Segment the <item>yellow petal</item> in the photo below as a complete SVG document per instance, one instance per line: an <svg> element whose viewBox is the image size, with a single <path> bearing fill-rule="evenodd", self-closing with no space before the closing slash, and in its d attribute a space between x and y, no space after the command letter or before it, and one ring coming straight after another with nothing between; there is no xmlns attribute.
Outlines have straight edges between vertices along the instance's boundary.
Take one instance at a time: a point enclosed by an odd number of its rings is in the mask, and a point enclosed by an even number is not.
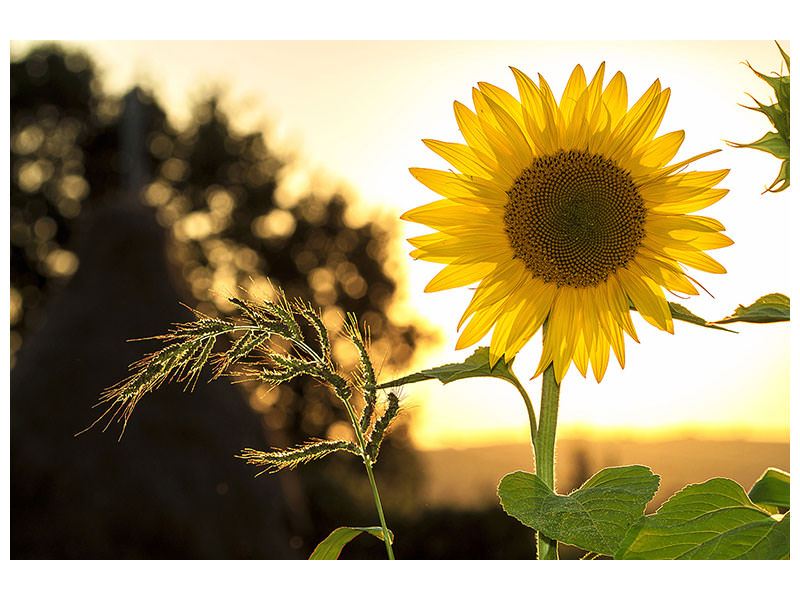
<svg viewBox="0 0 800 600"><path fill-rule="evenodd" d="M511 115L489 97L485 97L486 102L493 114L498 125L505 137L510 143L514 155L519 161L520 171L531 163L533 159L533 154L525 136L517 123Z"/></svg>
<svg viewBox="0 0 800 600"><path fill-rule="evenodd" d="M625 292L642 317L651 324L665 331L671 331L672 327L671 312L660 288L651 284L651 280L640 273L633 263L615 272Z"/></svg>
<svg viewBox="0 0 800 600"><path fill-rule="evenodd" d="M608 282L599 285L594 295L595 312L600 328L599 337L604 339L611 343L618 361L624 369L625 358L623 330L613 315L608 300L609 297Z"/></svg>
<svg viewBox="0 0 800 600"><path fill-rule="evenodd" d="M478 85L480 90L486 97L502 107L521 127L523 123L523 115L521 103L508 92L494 85L484 82L479 82Z"/></svg>
<svg viewBox="0 0 800 600"><path fill-rule="evenodd" d="M545 104L541 91L529 77L517 69L511 67L517 83L523 108L523 120L528 137L534 142L538 154L551 154L558 148L557 141L550 133L556 130L557 115L553 112L550 104Z"/></svg>
<svg viewBox="0 0 800 600"><path fill-rule="evenodd" d="M501 303L502 299L514 293L519 287L531 279L530 274L518 260L510 260L498 264L494 271L486 276L477 288L458 325L459 330L466 319L476 311L497 303Z"/></svg>
<svg viewBox="0 0 800 600"><path fill-rule="evenodd" d="M456 350L463 349L476 343L484 337L496 322L503 310L504 306L504 302L498 302L483 309L477 310L464 329L456 344Z"/></svg>
<svg viewBox="0 0 800 600"><path fill-rule="evenodd" d="M582 334L580 334L573 357L573 361L581 374L584 378L586 377L589 361L589 351L587 347L586 342Z"/></svg>
<svg viewBox="0 0 800 600"><path fill-rule="evenodd" d="M627 110L627 89L626 80L623 74L618 71L611 80L603 92L602 99L604 105L608 108L610 116L610 127L615 127L624 116Z"/></svg>
<svg viewBox="0 0 800 600"><path fill-rule="evenodd" d="M590 356L593 373L597 382L600 383L604 375L608 365L609 357L609 341L601 335L596 338L594 343L590 351Z"/></svg>
<svg viewBox="0 0 800 600"><path fill-rule="evenodd" d="M670 264L650 253L642 247L639 251L636 261L642 268L646 274L663 287L672 291L684 293L697 296L698 292L677 264L673 262Z"/></svg>
<svg viewBox="0 0 800 600"><path fill-rule="evenodd" d="M510 297L503 314L499 318L492 337L490 348L490 358L492 365L503 355L510 361L522 347L538 330L549 313L551 301L556 287L546 284L542 280L528 278Z"/></svg>
<svg viewBox="0 0 800 600"><path fill-rule="evenodd" d="M500 169L509 177L514 180L525 167L529 164L531 160L524 160L514 145L514 141L504 132L492 107L492 103L481 94L479 90L473 88L473 99L481 128L490 147ZM502 111L497 104L493 105Z"/></svg>
<svg viewBox="0 0 800 600"><path fill-rule="evenodd" d="M496 157L490 145L487 140L479 121L478 117L469 108L457 101L454 104L454 112L459 129L467 144L471 147L494 159L496 164Z"/></svg>
<svg viewBox="0 0 800 600"><path fill-rule="evenodd" d="M489 254L493 255L502 250L508 251L507 240L501 233L493 232L484 232L479 235L449 235L442 232L409 238L408 241L420 251L419 258L423 258L431 256L450 257L469 257L474 258L474 262L484 262Z"/></svg>
<svg viewBox="0 0 800 600"><path fill-rule="evenodd" d="M409 170L414 177L424 185L442 196L449 197L473 196L506 202L507 198L505 191L490 181L483 179L462 174L423 168L410 168Z"/></svg>
<svg viewBox="0 0 800 600"><path fill-rule="evenodd" d="M698 250L693 250L689 251L670 248L662 248L663 254L688 266L705 272L717 274L723 274L727 272L724 266L703 252Z"/></svg>
<svg viewBox="0 0 800 600"><path fill-rule="evenodd" d="M631 170L634 175L650 171L662 167L672 160L682 144L685 138L685 134L683 130L667 133L655 139L644 147L636 160L637 164L636 168Z"/></svg>
<svg viewBox="0 0 800 600"><path fill-rule="evenodd" d="M565 128L563 117L560 112L554 95L543 76L539 74L539 87L542 103L546 111L553 115L555 124L555 128L548 132L552 141L556 147L561 147L563 140L563 135Z"/></svg>
<svg viewBox="0 0 800 600"><path fill-rule="evenodd" d="M640 186L640 191L644 199L654 202L676 203L706 191L724 179L730 171L728 168L714 171L696 171L673 175L654 183L647 183Z"/></svg>
<svg viewBox="0 0 800 600"><path fill-rule="evenodd" d="M602 62L599 66L596 72L586 90L586 96L588 100L587 110L590 115L602 106L603 92L603 82L605 70L605 62ZM605 110L597 112L606 112Z"/></svg>
<svg viewBox="0 0 800 600"><path fill-rule="evenodd" d="M660 202L650 202L646 195L642 194L648 206L648 210L654 213L665 214L680 214L697 211L712 205L716 203L726 195L729 190L713 188L697 194L677 201L672 199Z"/></svg>
<svg viewBox="0 0 800 600"><path fill-rule="evenodd" d="M606 292L606 299L609 308L609 312L616 323L633 339L638 342L638 337L635 331L630 315L630 310L629 299L618 278L619 271L608 278L604 286L599 287Z"/></svg>
<svg viewBox="0 0 800 600"><path fill-rule="evenodd" d="M542 374L552 362L552 350L547 333L545 331L542 351L539 362L532 378L535 378Z"/></svg>
<svg viewBox="0 0 800 600"><path fill-rule="evenodd" d="M613 318L609 312L605 314L600 314L600 321L604 332L609 340L620 367L624 369L625 365L625 351L623 331L621 327Z"/></svg>
<svg viewBox="0 0 800 600"><path fill-rule="evenodd" d="M467 206L451 199L442 199L407 211L399 217L403 220L423 224L437 229L475 222L482 222L487 223L493 214L488 207Z"/></svg>
<svg viewBox="0 0 800 600"><path fill-rule="evenodd" d="M460 264L450 264L445 267L428 283L424 290L426 292L434 292L468 285L480 280L493 270L496 264L491 263L473 263L464 265Z"/></svg>
<svg viewBox="0 0 800 600"><path fill-rule="evenodd" d="M662 168L654 172L644 174L634 177L635 182L639 185L651 185L655 183L659 183L667 178L671 175L681 170L686 166L698 160L716 153L720 151L718 148L714 150L708 151L671 165Z"/></svg>
<svg viewBox="0 0 800 600"><path fill-rule="evenodd" d="M549 337L556 380L561 381L566 373L573 356L578 339L581 306L578 300L578 291L568 287L563 287L559 289L549 316L546 337Z"/></svg>
<svg viewBox="0 0 800 600"><path fill-rule="evenodd" d="M661 105L660 94L652 98L650 102L644 106L640 115L634 121L628 120L629 112L617 128L622 130L615 133L614 139L609 144L608 157L621 163L626 167L632 162L631 158L636 148L653 138L651 132L653 124L656 120L660 121L659 115L664 115L662 111L666 104Z"/></svg>
<svg viewBox="0 0 800 600"><path fill-rule="evenodd" d="M493 161L484 155L480 154L476 150L469 146L462 144L444 142L427 139L422 139L423 143L434 152L446 160L462 173L491 180L494 174L492 167Z"/></svg>
<svg viewBox="0 0 800 600"><path fill-rule="evenodd" d="M514 325L516 337L510 341L506 353L507 358L515 356L530 339L537 333L550 313L557 288L554 284L545 284L541 279L530 280L529 289L525 292L527 299L526 305L521 311Z"/></svg>
<svg viewBox="0 0 800 600"><path fill-rule="evenodd" d="M572 116L574 108L578 100L585 91L587 87L585 74L581 65L577 65L574 69L566 85L559 104L559 109L568 123Z"/></svg>
<svg viewBox="0 0 800 600"><path fill-rule="evenodd" d="M647 125L634 146L633 152L652 141L663 119L671 94L671 90L667 88L662 91L657 100L654 104L654 108L652 113L646 121Z"/></svg>

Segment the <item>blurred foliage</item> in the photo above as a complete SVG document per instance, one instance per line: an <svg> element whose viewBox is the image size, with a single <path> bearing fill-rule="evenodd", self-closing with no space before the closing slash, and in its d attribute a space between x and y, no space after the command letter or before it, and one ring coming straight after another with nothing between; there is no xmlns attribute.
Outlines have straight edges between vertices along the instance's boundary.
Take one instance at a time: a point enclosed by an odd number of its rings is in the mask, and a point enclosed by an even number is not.
<svg viewBox="0 0 800 600"><path fill-rule="evenodd" d="M236 308L226 298L237 295L258 302L271 296L270 281L284 288L289 298L300 297L321 306L324 323L331 333L334 359L346 369L356 366L359 357L341 336L347 311L357 314L371 330L373 358L378 366L391 371L402 370L425 335L417 325L395 323L387 314L397 288L386 262L388 244L394 237L393 224L377 221L352 224L345 196L314 193L280 202L276 194L285 165L259 132L238 132L215 96L197 104L190 124L177 129L150 92L134 89L146 109L145 166L149 182L140 196L170 235L168 253L187 303L209 315L229 314ZM11 164L10 221L11 243L11 365L28 337L41 327L48 304L79 267L75 244L90 216L124 190L127 167L134 159L120 148L122 98L104 93L96 69L88 55L44 44L11 64ZM329 391L312 381L299 381L271 391L268 384L249 383L250 406L262 414L264 423L279 446L294 445L310 437L335 437L348 418ZM357 461L344 459L310 471L303 484L312 499L319 489L326 489L326 505L312 500L308 512L315 530L329 531L346 520L339 507L370 511L370 491L359 489L361 474ZM386 502L388 512L409 504L420 480L403 419L386 443L383 465L375 477L393 490ZM352 474L353 485L339 485ZM340 502L331 501L333 490L340 496Z"/></svg>
<svg viewBox="0 0 800 600"><path fill-rule="evenodd" d="M313 193L281 207L274 198L283 164L257 131L243 134L234 131L215 97L196 106L193 121L183 130L174 129L152 96L139 90L140 99L147 104L147 163L153 179L144 192L144 201L155 209L157 221L173 234L169 251L198 310L210 315L232 313L234 309L223 292L241 292L256 302L272 293L267 278L286 289L287 298L300 297L322 306L325 323L333 333L341 331L346 311L359 314L371 329L375 357L386 366L404 366L421 334L417 327L392 323L386 313L397 286L384 267L392 226L378 222L351 228L346 219L347 200L340 195L321 197ZM12 356L40 322L46 298L62 287L78 267L73 243L83 218L121 187L121 165L131 158L120 153L119 140L121 99L104 95L90 59L81 53L65 52L55 46L42 46L11 66L11 301ZM274 428L305 431L304 436L325 436L325 428L338 417L322 398L325 392L312 385L278 397L261 389L253 400ZM353 367L358 357L334 341L334 352L338 361Z"/></svg>

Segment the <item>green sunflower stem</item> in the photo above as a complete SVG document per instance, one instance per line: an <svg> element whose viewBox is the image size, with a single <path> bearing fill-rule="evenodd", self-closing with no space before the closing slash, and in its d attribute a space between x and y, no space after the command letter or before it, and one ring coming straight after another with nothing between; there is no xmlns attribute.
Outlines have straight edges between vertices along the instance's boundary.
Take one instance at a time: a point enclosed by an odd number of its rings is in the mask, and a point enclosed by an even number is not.
<svg viewBox="0 0 800 600"><path fill-rule="evenodd" d="M552 362L546 369L543 376L539 422L534 443L534 450L536 469L536 474L555 492L555 444L559 401L560 387L556 379ZM539 534L537 547L539 560L558 560L557 542Z"/></svg>

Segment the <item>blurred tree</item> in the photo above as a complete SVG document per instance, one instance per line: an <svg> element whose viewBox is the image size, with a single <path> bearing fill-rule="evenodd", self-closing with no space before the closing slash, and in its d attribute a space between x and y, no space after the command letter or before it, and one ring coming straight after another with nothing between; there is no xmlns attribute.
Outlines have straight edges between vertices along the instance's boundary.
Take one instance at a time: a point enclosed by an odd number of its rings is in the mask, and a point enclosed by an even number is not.
<svg viewBox="0 0 800 600"><path fill-rule="evenodd" d="M109 363L97 371L86 365L95 386L71 388L66 371L57 387L61 398L30 397L34 388L51 395L41 361L58 359L35 334L60 335L59 353L69 356L75 345L88 344L92 333L74 340L73 330L48 323L50 330L42 330L48 310L62 321L74 319L74 313L62 308L87 291L86 278L69 283L84 261L93 262L92 268L135 268L137 245L146 238L133 236L127 251L132 255L117 262L94 260L94 253L103 251L93 233L99 227L135 227L136 220L107 210L119 203L133 164L152 175L142 195L167 235L166 247L176 284L188 303L209 314L231 310L227 295L246 294L257 300L269 293L268 278L288 293L317 303L331 332L341 328L345 311L353 311L371 327L376 362L400 371L422 335L417 327L393 323L387 314L396 285L385 269L386 244L393 232L384 224L348 226L345 197L310 194L294 202L277 204L275 194L283 164L267 147L261 134L234 132L216 97L199 104L189 126L176 130L150 94L133 90L144 110L144 149L140 158L121 148L122 100L103 93L90 60L85 55L50 46L39 47L11 65L11 194L12 518L18 533L39 518L38 536L53 535L49 543L14 533L11 544L25 540L25 556L54 556L87 556L87 548L78 551L57 545L59 512L76 504L72 498L41 498L56 475L43 475L42 454L85 461L70 445L74 416L89 417L77 407L90 406L99 389L122 377L124 370ZM334 527L350 521L374 521L368 489L355 459L335 457L322 465L279 476L289 507L294 549L305 555ZM326 437L347 418L326 389L307 381L270 391L254 384L247 388L250 406L262 414L270 441L283 447L313 437ZM421 477L404 426L387 438L376 477L387 488L387 511L409 511ZM145 291L138 297L134 286L127 300L135 310L130 322L160 329L124 332L132 338L161 333L175 314L159 304L148 308ZM119 335L119 353L105 346L103 356L126 362L146 349L124 344L122 330L101 321L115 316L98 314L92 327ZM170 400L163 394L138 408L127 435L136 438L136 421L146 419L147 404L165 403L188 407L186 399ZM355 363L345 344L335 344L335 356L346 369ZM29 436L40 445L36 459L19 450ZM67 429L55 440L41 434L41 427ZM120 286L127 273L116 273L106 283ZM106 453L122 452L129 439L105 449ZM184 556L201 556L209 553L183 548ZM40 503L31 508L22 506L37 493ZM197 419L198 432L215 424ZM96 244L78 252L81 238ZM172 397L182 396L182 389L173 385ZM151 320L144 319L148 310L159 313ZM180 545L167 554L181 557ZM216 410L203 401L204 412ZM95 485L103 486L100 470ZM126 250L116 243L115 253Z"/></svg>

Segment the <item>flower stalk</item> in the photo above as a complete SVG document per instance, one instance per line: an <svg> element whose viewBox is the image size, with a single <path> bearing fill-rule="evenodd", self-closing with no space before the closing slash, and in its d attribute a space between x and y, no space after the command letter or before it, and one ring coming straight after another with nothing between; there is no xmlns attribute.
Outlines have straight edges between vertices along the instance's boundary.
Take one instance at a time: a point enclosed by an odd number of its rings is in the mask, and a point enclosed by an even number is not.
<svg viewBox="0 0 800 600"><path fill-rule="evenodd" d="M535 473L547 484L550 489L555 491L555 445L560 388L555 376L555 372L552 362L543 373L540 413L538 424L530 398L522 385L515 377L513 383L520 393L525 403L528 414L535 467ZM537 549L538 560L558 560L557 542L546 537L536 531ZM543 337L547 327L547 320L543 326Z"/></svg>
<svg viewBox="0 0 800 600"><path fill-rule="evenodd" d="M543 376L539 423L534 444L534 454L536 466L536 474L555 492L554 478L555 452L554 454L557 422L560 387L556 379L552 362L544 372ZM538 559L543 560L558 560L557 542L538 534Z"/></svg>

